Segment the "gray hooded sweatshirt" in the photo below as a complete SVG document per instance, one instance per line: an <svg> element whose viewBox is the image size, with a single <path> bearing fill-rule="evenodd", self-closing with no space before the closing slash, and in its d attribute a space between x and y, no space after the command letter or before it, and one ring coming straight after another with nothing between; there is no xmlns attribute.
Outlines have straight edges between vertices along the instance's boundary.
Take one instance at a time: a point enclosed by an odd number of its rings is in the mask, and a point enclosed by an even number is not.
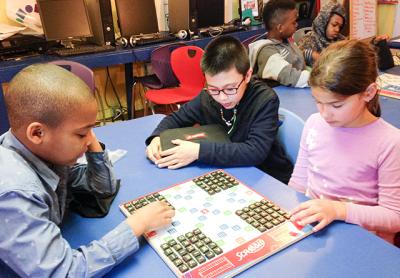
<svg viewBox="0 0 400 278"><path fill-rule="evenodd" d="M305 70L305 62L302 53L297 46L287 41L280 42L280 41L273 39L264 39L262 40L257 40L249 45L249 53L250 63L254 73L258 78L278 81L281 84L287 86L303 88L308 86L308 80L310 75L309 71Z"/></svg>

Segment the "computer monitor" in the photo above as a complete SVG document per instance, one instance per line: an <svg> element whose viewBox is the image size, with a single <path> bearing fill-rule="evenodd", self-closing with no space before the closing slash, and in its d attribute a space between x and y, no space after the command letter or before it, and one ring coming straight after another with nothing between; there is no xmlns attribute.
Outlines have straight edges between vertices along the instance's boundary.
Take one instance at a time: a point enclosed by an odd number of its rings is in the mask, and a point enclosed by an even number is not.
<svg viewBox="0 0 400 278"><path fill-rule="evenodd" d="M118 19L121 36L125 37L129 37L133 35L156 33L159 31L158 27L158 23L155 5L154 0L115 0L116 7L117 11Z"/></svg>
<svg viewBox="0 0 400 278"><path fill-rule="evenodd" d="M197 18L197 28L203 28L213 26L219 26L224 24L224 0L198 0L194 2L196 2Z"/></svg>
<svg viewBox="0 0 400 278"><path fill-rule="evenodd" d="M84 0L39 0L38 2L39 12L45 36L47 40L64 40L66 41L74 39L79 39L87 37L92 37L92 32L86 7Z"/></svg>

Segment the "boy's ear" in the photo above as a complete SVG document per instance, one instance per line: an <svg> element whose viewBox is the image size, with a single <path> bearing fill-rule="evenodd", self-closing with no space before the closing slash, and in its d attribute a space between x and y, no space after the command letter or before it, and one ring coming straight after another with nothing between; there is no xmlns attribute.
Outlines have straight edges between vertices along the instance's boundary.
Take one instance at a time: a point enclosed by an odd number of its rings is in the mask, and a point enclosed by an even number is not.
<svg viewBox="0 0 400 278"><path fill-rule="evenodd" d="M377 83L374 82L369 85L363 94L363 97L366 102L368 102L372 100L378 92L378 88Z"/></svg>
<svg viewBox="0 0 400 278"><path fill-rule="evenodd" d="M45 137L46 131L45 133L46 128L42 123L36 122L31 122L26 129L26 136L28 140L32 143L37 145L42 143L43 141L44 135Z"/></svg>
<svg viewBox="0 0 400 278"><path fill-rule="evenodd" d="M283 25L280 23L276 25L275 28L278 32L280 35L282 32Z"/></svg>
<svg viewBox="0 0 400 278"><path fill-rule="evenodd" d="M249 69L246 74L245 77L245 82L248 83L250 82L252 75L253 71L252 68L249 68Z"/></svg>

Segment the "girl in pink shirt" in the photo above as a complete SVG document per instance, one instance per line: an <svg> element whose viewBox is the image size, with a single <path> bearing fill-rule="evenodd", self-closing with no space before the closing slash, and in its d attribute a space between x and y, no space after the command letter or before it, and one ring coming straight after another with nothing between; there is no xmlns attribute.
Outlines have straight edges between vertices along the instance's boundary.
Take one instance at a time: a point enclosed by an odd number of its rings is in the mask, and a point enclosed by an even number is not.
<svg viewBox="0 0 400 278"><path fill-rule="evenodd" d="M310 116L304 127L297 161L289 185L298 191L303 192L312 199L303 203L292 211L292 220L305 224L319 222L313 230L318 231L336 219L359 225L377 234L386 240L393 243L395 234L400 231L400 131L380 118L380 111L378 89L375 81L377 77L377 64L374 50L368 44L354 40L337 42L329 46L314 65L309 81L319 112Z"/></svg>

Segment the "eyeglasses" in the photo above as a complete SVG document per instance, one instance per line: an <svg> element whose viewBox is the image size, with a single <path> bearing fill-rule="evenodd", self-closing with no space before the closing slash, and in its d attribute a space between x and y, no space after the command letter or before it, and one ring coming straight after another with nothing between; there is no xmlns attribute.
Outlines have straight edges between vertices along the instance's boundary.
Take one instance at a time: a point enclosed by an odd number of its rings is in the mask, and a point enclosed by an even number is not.
<svg viewBox="0 0 400 278"><path fill-rule="evenodd" d="M216 89L212 89L205 87L204 90L209 94L215 96L219 95L222 91L225 95L233 95L237 94L237 92L241 85L245 79L245 77L244 76L242 80L238 85L238 86L234 88Z"/></svg>

